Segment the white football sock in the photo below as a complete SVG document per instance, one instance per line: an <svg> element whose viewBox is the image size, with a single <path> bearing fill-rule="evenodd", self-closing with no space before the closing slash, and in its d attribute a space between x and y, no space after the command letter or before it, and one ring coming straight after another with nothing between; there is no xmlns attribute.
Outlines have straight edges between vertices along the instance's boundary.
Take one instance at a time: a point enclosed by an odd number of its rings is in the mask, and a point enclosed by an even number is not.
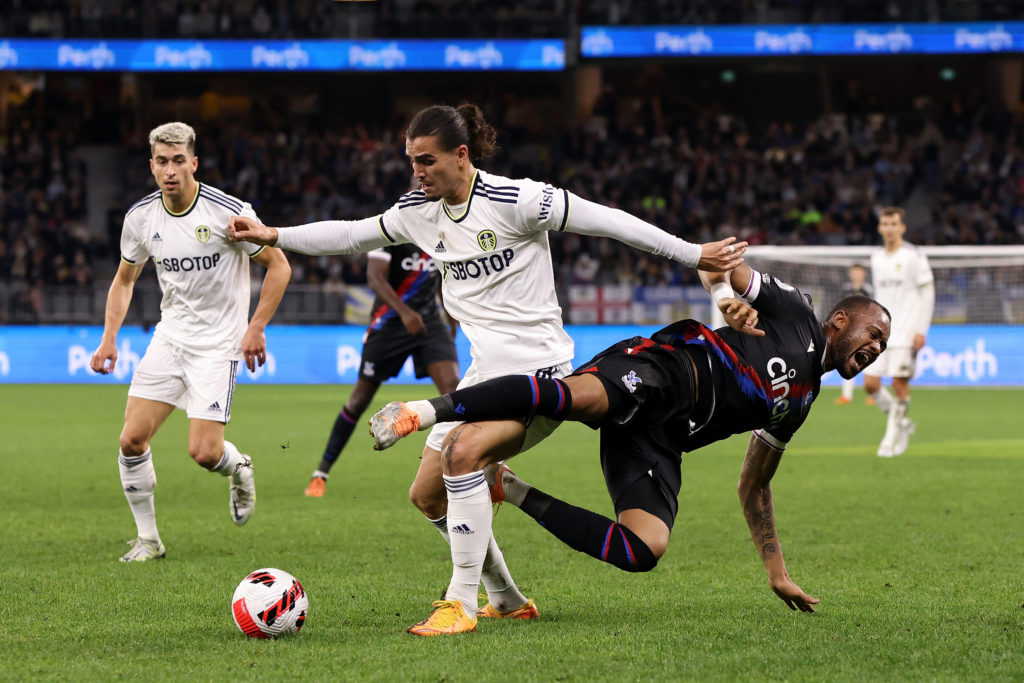
<svg viewBox="0 0 1024 683"><path fill-rule="evenodd" d="M218 464L211 469L212 472L216 472L224 476L230 476L242 461L241 453L233 443L224 440L224 453Z"/></svg>
<svg viewBox="0 0 1024 683"><path fill-rule="evenodd" d="M450 538L447 527L447 515L434 519L426 518L440 533L446 542L450 544Z"/></svg>
<svg viewBox="0 0 1024 683"><path fill-rule="evenodd" d="M841 397L848 401L851 401L853 397L855 388L855 383L853 379L852 379L842 381L841 390Z"/></svg>
<svg viewBox="0 0 1024 683"><path fill-rule="evenodd" d="M489 489L482 470L459 476L443 475L448 497L447 520L453 567L453 575L446 594L447 600L460 600L468 616L475 617L478 606L477 592L491 534L492 513Z"/></svg>
<svg viewBox="0 0 1024 683"><path fill-rule="evenodd" d="M899 430L900 412L900 402L894 400L891 404L886 423L886 429L882 440L882 444L891 448L895 442Z"/></svg>
<svg viewBox="0 0 1024 683"><path fill-rule="evenodd" d="M875 400L875 404L883 413L888 413L890 408L894 401L894 397L888 390L886 387L882 386L878 391L870 396Z"/></svg>
<svg viewBox="0 0 1024 683"><path fill-rule="evenodd" d="M418 431L422 431L432 427L436 424L436 409L426 400L414 400L406 403L406 407L413 411L419 416L420 420Z"/></svg>
<svg viewBox="0 0 1024 683"><path fill-rule="evenodd" d="M503 555L492 533L490 537L482 569L481 577L487 593L490 604L499 611L506 612L518 608L528 601L515 584L505 563Z"/></svg>
<svg viewBox="0 0 1024 683"><path fill-rule="evenodd" d="M151 449L147 449L145 453L137 457L127 457L120 450L118 459L120 478L123 489L136 523L139 537L152 541L160 541L155 518L154 494L156 478Z"/></svg>

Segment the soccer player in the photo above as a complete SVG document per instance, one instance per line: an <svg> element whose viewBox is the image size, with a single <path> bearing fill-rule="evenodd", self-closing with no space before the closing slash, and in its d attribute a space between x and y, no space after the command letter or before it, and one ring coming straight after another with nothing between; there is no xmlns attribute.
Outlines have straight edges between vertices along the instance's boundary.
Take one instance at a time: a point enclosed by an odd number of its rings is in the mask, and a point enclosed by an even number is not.
<svg viewBox="0 0 1024 683"><path fill-rule="evenodd" d="M665 552L677 510L681 478L681 455L731 435L753 430L740 476L739 494L745 517L775 593L792 608L810 612L818 600L803 592L788 575L775 528L771 482L786 446L805 419L819 391L821 375L834 368L844 379L858 374L885 349L890 327L888 312L874 300L858 295L839 300L822 325L815 317L811 304L796 288L744 265L727 274L701 275L731 325L714 331L693 320L678 321L647 338L637 336L612 346L565 379L513 376L495 379L432 400L389 404L370 420L377 448L386 448L403 435L457 415L467 421L450 432L441 448L447 480L482 471L498 459L481 438L485 423L467 420L549 419L578 420L600 430L601 465L617 516L616 520L565 503L532 487L500 465L495 473L491 497L517 505L570 547L627 571L650 571ZM739 304L733 289L755 306L759 318L753 331L734 324L733 311Z"/></svg>
<svg viewBox="0 0 1024 683"><path fill-rule="evenodd" d="M103 336L89 363L98 374L111 373L117 360L116 338L130 304L135 284L147 260L152 258L163 295L160 318L150 344L133 377L128 393L118 461L122 486L137 526L137 536L121 562L139 562L166 556L157 527L154 506L155 473L150 442L174 408L185 409L189 419L188 453L197 464L230 479L230 516L238 526L247 522L255 507L255 492L251 458L223 437L230 418L238 361L243 358L250 371L266 361L265 329L281 299L292 272L282 251L232 243L225 232L229 216L256 216L249 204L196 180L195 131L185 123L171 121L150 131L150 168L159 188L131 206L125 216L120 243L121 262L108 291ZM247 324L250 296L249 259L267 268L256 310Z"/></svg>
<svg viewBox="0 0 1024 683"><path fill-rule="evenodd" d="M624 212L599 205L542 182L501 177L476 169L476 163L494 153L496 134L476 105L464 104L457 107L431 106L415 114L406 131L406 151L421 189L407 193L382 215L355 221L327 221L289 228L269 228L250 218L236 216L228 227L232 238L309 254L358 253L390 244L415 243L441 264L444 306L460 324L470 343L472 362L460 387L515 372L560 378L570 374L574 343L563 328L556 293L547 232L569 232L614 238L640 249L708 270L726 270L739 265L746 243L731 238L701 245L688 243ZM411 500L450 542L454 572L444 600L436 602L432 616L409 629L417 635L430 636L476 629L478 585L482 579L490 600L478 614L485 617L536 618L538 609L515 586L491 532L489 488L480 472L442 477L441 444L455 422L437 424L427 438L420 466L410 491ZM498 459L526 450L550 434L558 422L540 419L528 426L519 421L495 422L480 426L488 450ZM451 609L452 602L466 605L467 613Z"/></svg>
<svg viewBox="0 0 1024 683"><path fill-rule="evenodd" d="M907 450L910 435L915 431L916 425L907 415L910 401L909 383L915 372L916 354L924 347L934 307L935 297L933 275L927 258L920 250L903 239L906 228L904 209L897 207L886 207L881 212L878 228L884 247L871 255L872 281L877 300L893 312L892 341L887 350L864 376L864 388L880 410L887 414L885 433L877 451L878 457L892 457L901 455ZM892 377L892 395L882 386L881 377Z"/></svg>
<svg viewBox="0 0 1024 683"><path fill-rule="evenodd" d="M356 424L383 382L399 373L408 357L413 356L416 377L430 376L441 394L455 390L459 381L457 355L454 343L454 321L451 329L442 322L437 302L440 277L436 264L429 255L414 245L404 244L369 251L367 274L369 285L376 295L371 320L365 336L358 378L349 399L336 418L320 463L305 491L307 497L323 497L330 470L349 440Z"/></svg>
<svg viewBox="0 0 1024 683"><path fill-rule="evenodd" d="M843 292L841 298L855 294L872 297L874 288L866 281L868 270L860 263L849 266L848 275L849 280L847 288ZM834 402L838 405L845 405L851 403L854 393L855 379L843 379L841 386L841 394Z"/></svg>

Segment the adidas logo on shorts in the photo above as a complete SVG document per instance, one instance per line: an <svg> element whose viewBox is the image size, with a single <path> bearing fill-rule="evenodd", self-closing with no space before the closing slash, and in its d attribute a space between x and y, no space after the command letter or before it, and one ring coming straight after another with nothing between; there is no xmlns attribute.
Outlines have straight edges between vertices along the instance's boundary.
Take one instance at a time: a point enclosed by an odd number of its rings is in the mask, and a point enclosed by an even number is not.
<svg viewBox="0 0 1024 683"><path fill-rule="evenodd" d="M218 412L222 410L220 406L218 401L214 401L208 408L208 411L216 411Z"/></svg>
<svg viewBox="0 0 1024 683"><path fill-rule="evenodd" d="M463 523L453 527L449 530L453 533L464 534L474 534L473 530L467 525Z"/></svg>

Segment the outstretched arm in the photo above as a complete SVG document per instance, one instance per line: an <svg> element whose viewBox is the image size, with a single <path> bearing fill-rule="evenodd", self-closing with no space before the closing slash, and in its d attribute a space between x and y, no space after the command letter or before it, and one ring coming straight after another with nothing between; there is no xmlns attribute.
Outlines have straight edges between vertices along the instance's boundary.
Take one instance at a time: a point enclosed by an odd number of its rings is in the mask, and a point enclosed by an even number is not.
<svg viewBox="0 0 1024 683"><path fill-rule="evenodd" d="M777 468L783 452L773 448L756 436L752 435L746 453L738 486L738 492L743 510L752 538L767 571L771 588L791 609L811 612L819 600L804 593L788 575L776 529L772 494L770 482Z"/></svg>
<svg viewBox="0 0 1024 683"><path fill-rule="evenodd" d="M324 221L286 228L276 228L263 225L256 219L246 216L232 216L229 220L227 229L230 240L237 242L245 241L260 245L269 246L310 255L323 255L364 252L396 242L385 235L380 217L376 217L350 221Z"/></svg>
<svg viewBox="0 0 1024 683"><path fill-rule="evenodd" d="M571 232L593 236L608 237L653 254L670 258L686 265L712 271L725 271L735 268L743 262L742 255L747 246L747 242L737 242L733 236L721 241L702 244L693 244L672 235L651 224L623 211L591 202L569 193L568 213L565 229Z"/></svg>

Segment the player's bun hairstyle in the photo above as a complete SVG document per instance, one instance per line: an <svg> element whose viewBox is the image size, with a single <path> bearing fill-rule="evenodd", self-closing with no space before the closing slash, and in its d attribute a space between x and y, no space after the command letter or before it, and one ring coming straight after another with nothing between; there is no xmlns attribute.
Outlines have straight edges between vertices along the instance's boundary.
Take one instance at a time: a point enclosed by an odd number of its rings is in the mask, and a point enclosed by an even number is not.
<svg viewBox="0 0 1024 683"><path fill-rule="evenodd" d="M465 144L469 151L470 160L475 161L493 156L497 147L496 140L497 134L495 129L487 123L480 108L473 104L463 103L456 108L444 105L435 105L419 111L413 118L406 131L406 139L428 136L437 136L440 147L445 151L452 151Z"/></svg>
<svg viewBox="0 0 1024 683"><path fill-rule="evenodd" d="M196 134L194 129L188 124L181 122L168 122L157 127L150 131L148 140L152 151L157 143L172 145L176 145L183 144L191 154L194 154Z"/></svg>

